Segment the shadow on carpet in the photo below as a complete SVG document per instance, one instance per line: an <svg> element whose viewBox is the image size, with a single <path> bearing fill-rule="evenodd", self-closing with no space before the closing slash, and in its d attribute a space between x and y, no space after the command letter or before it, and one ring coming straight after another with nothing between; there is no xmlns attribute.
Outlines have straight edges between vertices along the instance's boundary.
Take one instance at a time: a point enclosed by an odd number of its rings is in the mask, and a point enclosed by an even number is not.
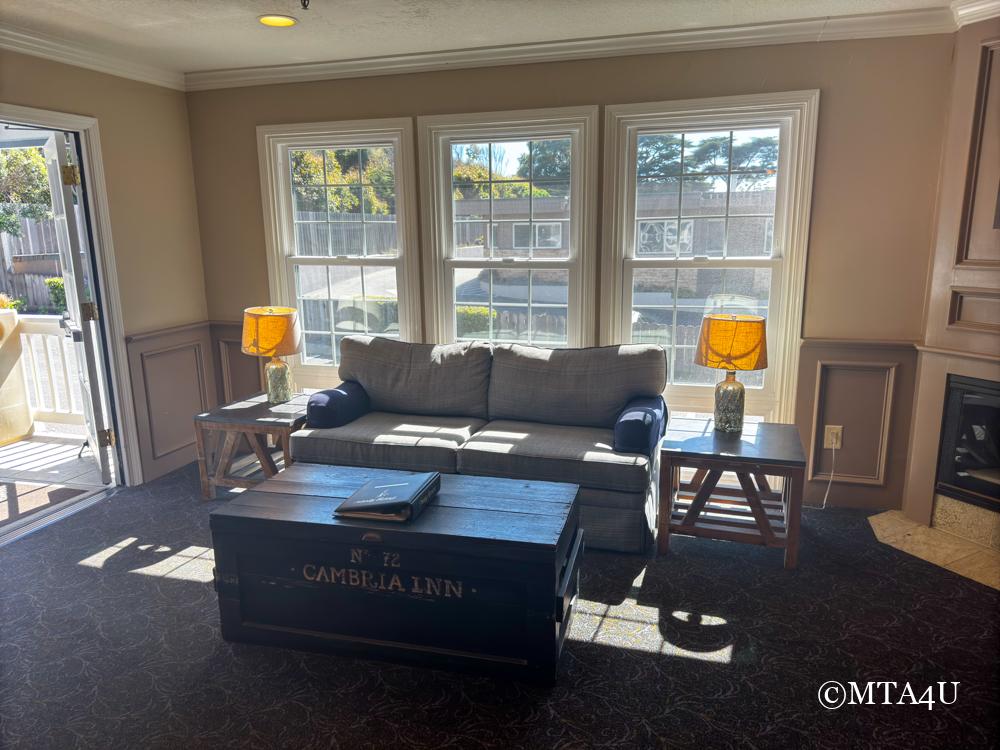
<svg viewBox="0 0 1000 750"><path fill-rule="evenodd" d="M657 560L587 551L581 579L581 598L555 688L484 677L281 649L226 643L219 635L217 600L212 585L208 511L225 501L200 501L196 469L190 466L141 487L129 489L0 550L0 748L15 748L491 748L799 747L964 748L996 746L1000 729L1000 596L997 592L876 542L862 511L805 511L800 569L783 571L781 550L674 537L670 554ZM953 705L856 705L828 711L819 705L816 691L828 680L909 682L918 693L940 681L960 682Z"/></svg>

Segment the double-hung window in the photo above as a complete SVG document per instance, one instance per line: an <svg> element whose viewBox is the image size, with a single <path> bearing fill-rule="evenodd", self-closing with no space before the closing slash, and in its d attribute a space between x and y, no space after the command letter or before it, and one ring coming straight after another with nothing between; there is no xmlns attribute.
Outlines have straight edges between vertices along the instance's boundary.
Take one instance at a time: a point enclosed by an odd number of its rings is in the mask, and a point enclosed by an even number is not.
<svg viewBox="0 0 1000 750"><path fill-rule="evenodd" d="M608 341L657 342L668 352L668 398L676 408L711 411L714 385L724 373L693 363L702 319L708 313L753 314L768 318L769 369L738 374L748 389L748 412L774 419L790 419L799 334L816 104L816 92L797 92L790 94L737 97L715 100L612 107L608 110L606 160L611 192L608 198L611 245L607 261L609 313L603 330Z"/></svg>
<svg viewBox="0 0 1000 750"><path fill-rule="evenodd" d="M544 346L580 346L590 342L595 310L586 293L594 278L591 270L594 217L596 107L423 118L419 120L426 191L425 236L429 250L425 266L429 339L437 341L474 340L529 343Z"/></svg>
<svg viewBox="0 0 1000 750"><path fill-rule="evenodd" d="M303 332L303 351L294 363L298 385L315 386L330 383L330 368L339 364L339 345L345 335L365 334L414 340L420 336L414 219L412 132L409 120L295 126L267 126L259 129L265 206L269 225L269 263L272 301L298 308Z"/></svg>

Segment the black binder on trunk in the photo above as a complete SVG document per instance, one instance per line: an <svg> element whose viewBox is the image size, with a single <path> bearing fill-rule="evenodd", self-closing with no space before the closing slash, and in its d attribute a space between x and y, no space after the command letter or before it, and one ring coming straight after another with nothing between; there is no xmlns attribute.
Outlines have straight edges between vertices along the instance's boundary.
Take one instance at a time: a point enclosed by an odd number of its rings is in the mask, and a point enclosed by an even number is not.
<svg viewBox="0 0 1000 750"><path fill-rule="evenodd" d="M334 510L334 514L341 517L403 522L415 519L440 489L440 474L436 472L429 472L371 481L363 485Z"/></svg>

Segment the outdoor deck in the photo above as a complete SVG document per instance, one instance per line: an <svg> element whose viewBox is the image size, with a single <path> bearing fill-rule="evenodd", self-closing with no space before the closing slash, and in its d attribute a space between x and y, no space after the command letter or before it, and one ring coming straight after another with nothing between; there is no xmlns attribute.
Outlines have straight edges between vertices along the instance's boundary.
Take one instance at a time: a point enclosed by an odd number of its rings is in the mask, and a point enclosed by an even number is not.
<svg viewBox="0 0 1000 750"><path fill-rule="evenodd" d="M88 448L79 456L85 438L40 434L0 447L0 528L73 498L80 498L97 491L104 489L96 463Z"/></svg>
<svg viewBox="0 0 1000 750"><path fill-rule="evenodd" d="M0 481L15 481L53 483L87 487L102 487L99 470L89 448L84 449L83 457L79 456L84 438L36 435L31 437L0 447Z"/></svg>

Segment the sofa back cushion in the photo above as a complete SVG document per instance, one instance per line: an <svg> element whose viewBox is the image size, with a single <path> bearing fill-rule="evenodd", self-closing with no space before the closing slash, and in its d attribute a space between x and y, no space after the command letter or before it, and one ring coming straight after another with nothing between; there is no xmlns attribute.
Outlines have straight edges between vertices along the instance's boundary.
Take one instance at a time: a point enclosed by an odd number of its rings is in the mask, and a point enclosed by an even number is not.
<svg viewBox="0 0 1000 750"><path fill-rule="evenodd" d="M491 365L491 351L489 345L477 342L470 342L447 345L418 344L371 336L349 336L342 340L340 349L341 359L339 374L343 381L357 381L369 396L372 410L414 414L487 418L487 399Z"/></svg>
<svg viewBox="0 0 1000 750"><path fill-rule="evenodd" d="M515 344L494 346L492 371L489 388L489 418L540 422L576 426L613 427L619 414L632 398L660 396L666 385L666 358L664 350L656 345L639 344L580 349L547 349Z"/></svg>

